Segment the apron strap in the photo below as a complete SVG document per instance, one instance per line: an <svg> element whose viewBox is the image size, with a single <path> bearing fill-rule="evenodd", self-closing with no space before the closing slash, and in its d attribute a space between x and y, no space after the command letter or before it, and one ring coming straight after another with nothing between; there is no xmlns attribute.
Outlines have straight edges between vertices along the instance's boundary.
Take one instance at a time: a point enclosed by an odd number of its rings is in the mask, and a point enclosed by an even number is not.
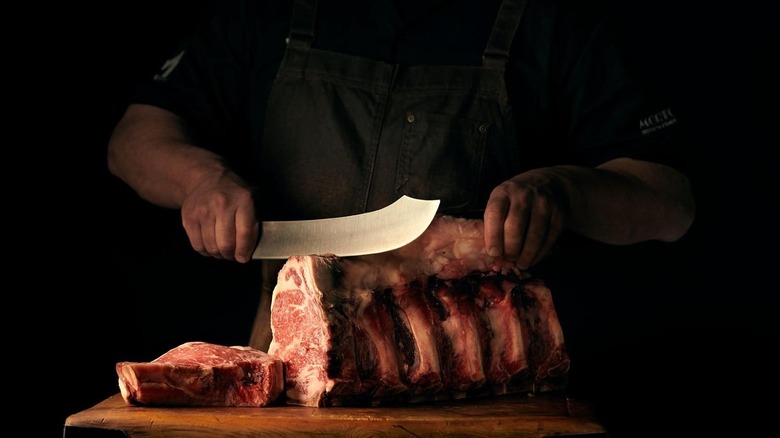
<svg viewBox="0 0 780 438"><path fill-rule="evenodd" d="M501 5L495 22L487 45L483 55L483 68L504 72L509 56L509 52L517 29L521 20L527 1L528 0L503 0Z"/></svg>
<svg viewBox="0 0 780 438"><path fill-rule="evenodd" d="M294 2L290 33L286 41L288 47L308 52L314 38L314 30L317 2L317 0L297 0Z"/></svg>
<svg viewBox="0 0 780 438"><path fill-rule="evenodd" d="M504 71L509 55L509 51L526 6L528 0L504 0L501 5L483 56L483 66L491 70ZM286 41L288 47L305 51L310 50L314 35L314 28L317 4L317 0L296 0L294 4L290 33Z"/></svg>

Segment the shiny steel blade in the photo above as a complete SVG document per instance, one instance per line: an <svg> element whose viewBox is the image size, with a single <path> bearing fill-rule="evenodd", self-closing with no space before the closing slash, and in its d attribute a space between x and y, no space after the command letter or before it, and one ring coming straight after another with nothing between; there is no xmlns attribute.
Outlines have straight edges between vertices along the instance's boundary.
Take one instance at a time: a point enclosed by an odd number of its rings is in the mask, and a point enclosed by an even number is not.
<svg viewBox="0 0 780 438"><path fill-rule="evenodd" d="M437 211L440 201L415 199L404 195L392 204L379 210L356 215L333 218L292 221L264 221L262 225L261 238L253 254L253 259L285 259L295 255L326 255L331 254L343 257L379 253L396 249L409 243L421 235L432 221Z"/></svg>

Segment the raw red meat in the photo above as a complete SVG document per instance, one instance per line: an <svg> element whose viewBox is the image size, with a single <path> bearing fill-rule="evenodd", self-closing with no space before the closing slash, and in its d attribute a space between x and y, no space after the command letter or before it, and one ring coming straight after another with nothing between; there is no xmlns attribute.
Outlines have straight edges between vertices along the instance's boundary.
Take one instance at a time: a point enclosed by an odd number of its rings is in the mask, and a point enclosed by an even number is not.
<svg viewBox="0 0 780 438"><path fill-rule="evenodd" d="M127 404L134 405L228 406L262 407L271 404L282 394L284 382L282 361L261 351L243 346L230 347L201 342L188 342L172 349L151 362L118 362L116 366L121 394Z"/></svg>
<svg viewBox="0 0 780 438"><path fill-rule="evenodd" d="M387 253L357 257L298 256L289 258L279 273L271 304L271 325L273 337L268 353L283 360L286 367L286 400L290 405L321 406L386 404L469 397L518 392L540 392L565 388L569 364L562 333L549 290L540 279L531 278L510 261L488 256L484 250L482 221L439 216L422 236L407 246Z"/></svg>

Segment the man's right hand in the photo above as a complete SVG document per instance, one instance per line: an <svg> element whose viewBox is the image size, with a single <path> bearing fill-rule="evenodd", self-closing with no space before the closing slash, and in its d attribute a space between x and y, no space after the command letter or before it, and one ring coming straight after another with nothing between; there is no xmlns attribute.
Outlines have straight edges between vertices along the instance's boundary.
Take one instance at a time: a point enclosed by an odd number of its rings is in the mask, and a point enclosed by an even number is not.
<svg viewBox="0 0 780 438"><path fill-rule="evenodd" d="M182 204L181 211L183 225L193 248L202 255L245 263L249 261L256 244L259 231L259 222L256 216L252 189L248 184L235 174L226 171L218 174L208 174L198 180L192 187Z"/></svg>
<svg viewBox="0 0 780 438"><path fill-rule="evenodd" d="M192 247L202 255L245 262L250 260L259 232L259 223L256 217L252 186L231 170L222 157L193 143L186 133L183 120L169 111L149 105L133 104L128 109L113 132L108 149L109 170L128 184L144 199L161 207L181 209L182 221Z"/></svg>

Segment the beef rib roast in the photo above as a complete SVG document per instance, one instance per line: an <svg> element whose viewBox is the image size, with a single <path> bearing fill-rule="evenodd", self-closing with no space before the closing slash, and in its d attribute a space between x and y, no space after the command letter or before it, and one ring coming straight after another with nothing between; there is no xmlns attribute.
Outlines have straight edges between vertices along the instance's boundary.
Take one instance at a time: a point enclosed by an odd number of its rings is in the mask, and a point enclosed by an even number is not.
<svg viewBox="0 0 780 438"><path fill-rule="evenodd" d="M271 327L273 336L268 353L284 361L286 403L307 406L332 406L379 405L524 392L541 392L564 389L570 363L550 291L541 279L533 278L510 261L488 256L484 250L482 221L439 215L421 237L400 249L380 254L350 257L322 256L297 256L289 258L278 274L271 305Z"/></svg>

